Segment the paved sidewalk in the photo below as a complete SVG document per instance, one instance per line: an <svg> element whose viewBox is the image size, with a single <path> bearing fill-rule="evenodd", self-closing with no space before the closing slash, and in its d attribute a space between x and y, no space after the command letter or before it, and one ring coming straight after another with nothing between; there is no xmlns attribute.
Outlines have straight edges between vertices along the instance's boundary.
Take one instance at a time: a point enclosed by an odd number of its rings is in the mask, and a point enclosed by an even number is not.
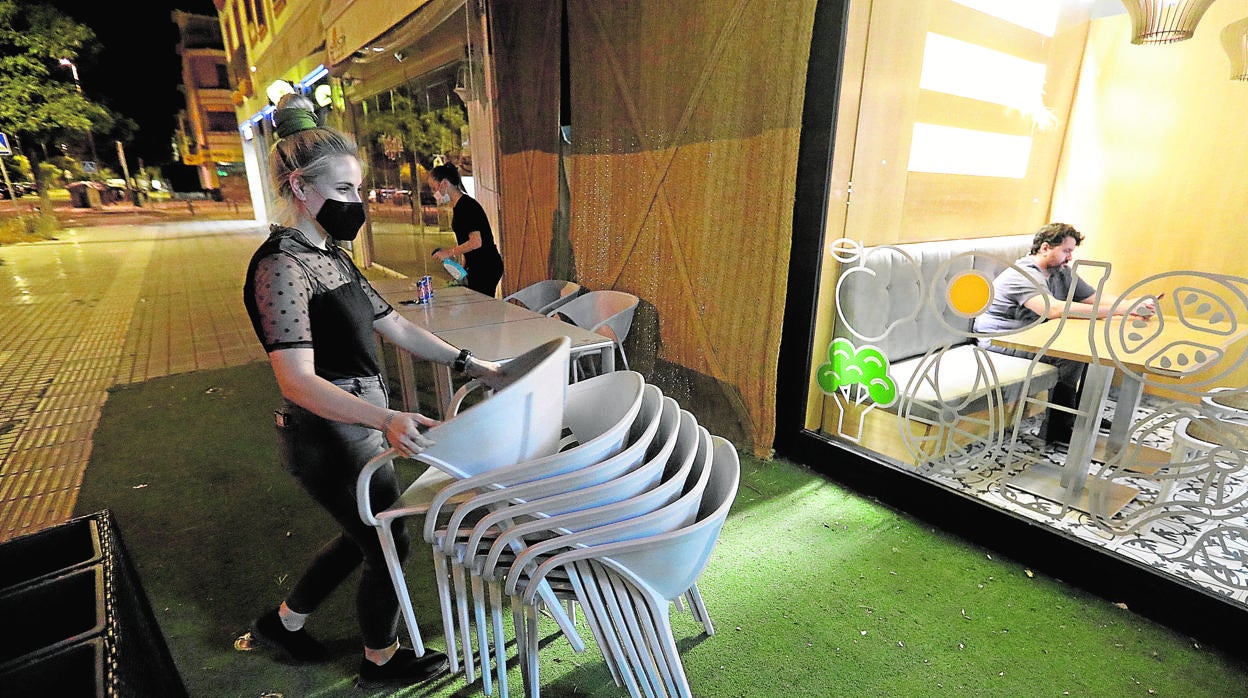
<svg viewBox="0 0 1248 698"><path fill-rule="evenodd" d="M92 439L110 386L189 371L225 367L264 360L264 354L252 333L240 296L247 261L266 233L264 226L253 221L212 220L130 224L68 229L56 241L0 246L0 285L6 300L0 308L0 476L0 542L67 520L72 514L92 446Z"/></svg>

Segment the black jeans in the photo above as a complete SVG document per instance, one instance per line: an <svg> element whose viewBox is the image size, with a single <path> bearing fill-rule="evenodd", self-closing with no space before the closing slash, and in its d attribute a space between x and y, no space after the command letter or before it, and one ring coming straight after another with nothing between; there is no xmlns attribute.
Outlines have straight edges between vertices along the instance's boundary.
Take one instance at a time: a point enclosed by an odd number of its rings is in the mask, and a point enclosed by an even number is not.
<svg viewBox="0 0 1248 698"><path fill-rule="evenodd" d="M363 464L386 448L383 435L376 429L326 420L288 401L277 429L282 463L309 495L333 517L342 531L318 552L285 601L291 609L300 613L310 613L363 562L363 570L356 598L358 619L366 648L381 649L392 646L397 636L398 605L376 530L360 520L356 499L356 481ZM341 388L373 404L388 407L388 394L383 380L377 376L333 381ZM400 494L392 465L378 469L371 481L371 498L376 511L388 507ZM406 560L410 543L401 519L393 528L399 559Z"/></svg>
<svg viewBox="0 0 1248 698"><path fill-rule="evenodd" d="M1082 379L1087 367L1085 363L1068 359L1044 356L1039 361L1052 365L1058 369L1058 380L1050 392L1049 401L1053 404L1074 409L1078 407ZM1072 434L1075 417L1074 413L1050 408L1046 412L1046 418L1040 429L1039 436L1046 441L1057 441L1068 442ZM1001 347L989 344L986 348L992 351L1029 360L1034 358L1034 354L1016 349Z"/></svg>

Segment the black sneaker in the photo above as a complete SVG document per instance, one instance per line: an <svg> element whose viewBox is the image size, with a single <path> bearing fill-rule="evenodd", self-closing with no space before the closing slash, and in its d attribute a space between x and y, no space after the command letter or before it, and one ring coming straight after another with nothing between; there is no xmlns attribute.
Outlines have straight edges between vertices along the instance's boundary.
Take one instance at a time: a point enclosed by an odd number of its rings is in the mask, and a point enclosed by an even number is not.
<svg viewBox="0 0 1248 698"><path fill-rule="evenodd" d="M397 684L405 685L421 682L435 678L446 672L449 666L449 661L446 655L440 652L429 651L422 657L417 657L414 650L407 648L400 648L391 659L384 664L378 665L366 659L361 660L356 687L368 689Z"/></svg>
<svg viewBox="0 0 1248 698"><path fill-rule="evenodd" d="M283 626L277 609L273 609L253 622L251 628L252 637L262 645L275 649L293 661L304 663L315 663L325 661L330 657L326 647L313 638L303 629L292 631L288 630Z"/></svg>

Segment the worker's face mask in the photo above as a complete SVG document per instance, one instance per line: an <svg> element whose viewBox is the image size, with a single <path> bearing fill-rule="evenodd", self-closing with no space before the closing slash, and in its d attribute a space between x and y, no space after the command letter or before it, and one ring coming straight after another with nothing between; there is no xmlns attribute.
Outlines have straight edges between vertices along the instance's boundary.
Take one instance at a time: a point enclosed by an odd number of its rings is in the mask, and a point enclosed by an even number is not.
<svg viewBox="0 0 1248 698"><path fill-rule="evenodd" d="M325 199L315 217L316 222L334 239L340 241L351 241L355 239L366 219L365 203L357 201L353 202L333 199Z"/></svg>

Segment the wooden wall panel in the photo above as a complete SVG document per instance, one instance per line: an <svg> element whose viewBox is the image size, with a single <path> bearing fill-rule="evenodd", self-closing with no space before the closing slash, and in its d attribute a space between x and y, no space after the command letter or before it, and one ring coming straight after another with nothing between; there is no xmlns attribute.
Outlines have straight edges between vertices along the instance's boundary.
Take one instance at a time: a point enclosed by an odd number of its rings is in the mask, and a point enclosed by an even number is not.
<svg viewBox="0 0 1248 698"><path fill-rule="evenodd" d="M492 41L497 84L500 221L499 237L506 270L502 290L505 295L536 281L551 277L548 264L552 243L552 226L557 206L561 12L561 0L495 0L490 3Z"/></svg>
<svg viewBox="0 0 1248 698"><path fill-rule="evenodd" d="M710 377L722 387L722 395L674 396L683 403L711 400L727 403L749 426L749 447L766 454L774 436L776 363L784 305L800 121L814 3L810 0L668 3L662 0L615 3L569 0L568 15L572 77L571 236L580 283L592 289L616 288L637 294L658 319L654 326L635 325L634 332L653 332L653 337L630 338L632 344L655 347L657 358Z"/></svg>
<svg viewBox="0 0 1248 698"><path fill-rule="evenodd" d="M857 0L870 6L857 133L854 142L853 195L844 234L868 244L888 244L1027 232L1045 223L1088 26L1086 3L1069 0L1063 8L1055 35L1051 38L945 0ZM928 32L996 50L1047 66L1043 102L1053 117L1052 125L1037 125L1016 110L1003 105L919 90ZM916 122L1027 136L1034 139L1026 174L1022 179L908 173L912 133ZM838 150L847 135L838 133ZM958 212L973 214L963 220Z"/></svg>

